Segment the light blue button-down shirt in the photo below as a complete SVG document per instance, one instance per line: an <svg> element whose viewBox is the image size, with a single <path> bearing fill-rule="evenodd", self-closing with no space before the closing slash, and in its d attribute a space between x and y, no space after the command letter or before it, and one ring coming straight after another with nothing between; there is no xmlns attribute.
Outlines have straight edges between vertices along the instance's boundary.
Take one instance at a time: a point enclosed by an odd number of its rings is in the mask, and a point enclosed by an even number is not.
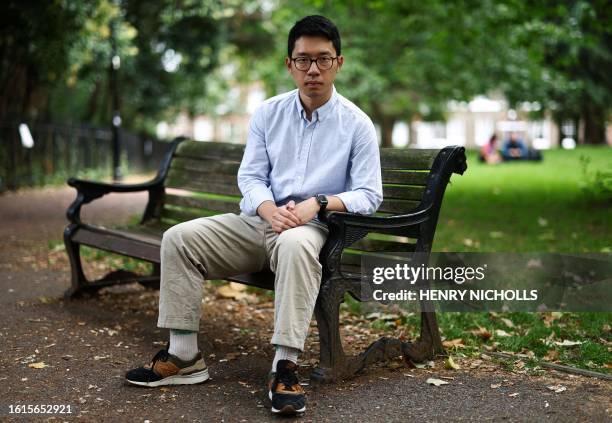
<svg viewBox="0 0 612 423"><path fill-rule="evenodd" d="M331 99L313 112L311 120L307 120L297 89L268 99L257 109L251 119L246 147L238 175L238 184L243 196L239 206L244 214L254 216L258 207L266 200L271 200L280 206L293 199L296 203L318 194L333 195L340 198L350 213L373 214L382 202L382 186L379 150L374 125L367 115L351 102L336 92L334 87Z"/></svg>

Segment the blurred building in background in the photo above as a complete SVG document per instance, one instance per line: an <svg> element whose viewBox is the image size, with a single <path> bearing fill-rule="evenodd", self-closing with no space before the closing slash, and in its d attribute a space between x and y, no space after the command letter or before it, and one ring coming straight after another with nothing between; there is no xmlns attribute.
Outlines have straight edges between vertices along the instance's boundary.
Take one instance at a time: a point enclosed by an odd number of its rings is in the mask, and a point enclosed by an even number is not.
<svg viewBox="0 0 612 423"><path fill-rule="evenodd" d="M547 112L541 113L540 104L525 102L516 109L511 109L501 95L491 95L491 97L479 96L468 102L448 102L447 121L429 122L425 121L401 122L396 123L393 132L393 146L398 147L429 148L441 148L447 145L462 145L468 148L477 148L485 144L494 133L502 140L508 138L511 132L515 132L531 146L537 149L546 149L559 147L561 143L564 148L574 148L578 142L578 129L573 121L564 122L560 128ZM221 104L217 107L215 115L202 115L191 119L185 115L181 115L174 123L160 122L157 127L157 136L162 139L184 136L200 141L216 141L234 143L246 143L250 116L266 97L262 84L254 84L231 88L227 104ZM536 118L529 118L534 115L544 117Z"/></svg>

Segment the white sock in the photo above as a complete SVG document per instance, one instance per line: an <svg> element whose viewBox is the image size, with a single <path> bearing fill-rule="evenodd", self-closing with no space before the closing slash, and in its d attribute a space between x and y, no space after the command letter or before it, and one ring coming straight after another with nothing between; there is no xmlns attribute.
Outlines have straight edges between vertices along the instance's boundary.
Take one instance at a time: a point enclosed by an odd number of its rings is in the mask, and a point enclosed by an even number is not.
<svg viewBox="0 0 612 423"><path fill-rule="evenodd" d="M170 330L170 338L169 353L184 361L190 361L198 354L197 333L196 331Z"/></svg>
<svg viewBox="0 0 612 423"><path fill-rule="evenodd" d="M276 373L276 367L279 360L287 360L291 361L296 364L297 364L298 357L300 350L294 348L277 345L275 350L275 354L274 359L272 365L272 371Z"/></svg>

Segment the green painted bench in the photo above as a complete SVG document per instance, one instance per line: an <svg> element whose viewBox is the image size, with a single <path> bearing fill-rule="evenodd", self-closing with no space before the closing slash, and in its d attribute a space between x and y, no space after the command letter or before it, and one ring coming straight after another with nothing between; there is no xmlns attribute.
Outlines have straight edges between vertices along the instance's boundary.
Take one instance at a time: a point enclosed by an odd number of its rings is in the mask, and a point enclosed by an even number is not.
<svg viewBox="0 0 612 423"><path fill-rule="evenodd" d="M77 189L77 197L66 212L70 222L64 233L64 240L70 260L72 285L65 295L75 297L85 293L94 293L104 287L117 284L138 282L151 287L159 286L160 245L163 231L177 223L204 216L239 211L240 194L236 177L245 145L175 140L170 146L155 178L149 182L138 184L108 184L70 178L68 184ZM467 167L464 148L455 146L437 150L397 149L381 149L381 157L384 201L375 216L367 216L336 212L327 212L327 222L330 232L320 256L323 269L321 287L315 310L320 342L320 361L310 377L313 382L325 382L353 375L371 363L402 355L416 362L444 353L434 312L422 312L420 338L414 342L403 342L397 339L381 338L358 356L346 356L343 350L339 326L339 307L347 292L359 298L362 255L374 252L430 252L444 192L452 173L463 174ZM148 190L149 198L139 225L125 229L109 229L80 221L81 206L110 193L127 193ZM139 275L123 270L113 271L100 280L88 281L83 271L80 254L81 244L154 263L151 275ZM237 275L227 280L274 290L274 276L269 270L253 274Z"/></svg>

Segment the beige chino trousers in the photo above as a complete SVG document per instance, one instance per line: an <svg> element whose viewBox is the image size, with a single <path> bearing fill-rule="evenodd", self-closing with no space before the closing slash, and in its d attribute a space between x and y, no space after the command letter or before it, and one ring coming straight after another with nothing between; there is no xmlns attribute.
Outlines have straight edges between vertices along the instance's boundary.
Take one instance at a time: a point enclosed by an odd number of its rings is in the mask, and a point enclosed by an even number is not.
<svg viewBox="0 0 612 423"><path fill-rule="evenodd" d="M328 236L327 228L316 221L276 234L268 223L258 216L225 214L188 221L174 226L164 232L161 248L161 277L158 327L163 328L197 331L200 323L202 300L202 283L204 279L219 279L240 274L256 272L269 267L275 274L275 306L274 333L270 343L303 350L320 285L322 268L318 256Z"/></svg>

